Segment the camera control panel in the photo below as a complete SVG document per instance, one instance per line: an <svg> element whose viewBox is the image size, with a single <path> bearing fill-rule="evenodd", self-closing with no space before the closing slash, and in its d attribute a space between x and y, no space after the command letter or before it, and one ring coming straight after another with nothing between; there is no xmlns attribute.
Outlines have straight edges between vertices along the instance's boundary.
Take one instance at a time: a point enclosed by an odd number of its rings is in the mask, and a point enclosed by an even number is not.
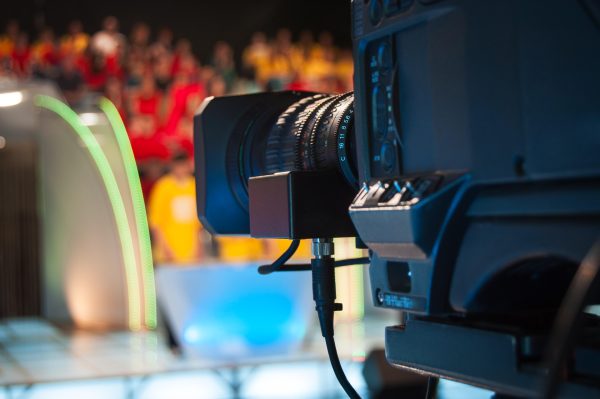
<svg viewBox="0 0 600 399"><path fill-rule="evenodd" d="M394 50L392 37L385 37L369 44L366 54L366 60L369 73L368 90L370 97L368 101L369 115L370 144L370 168L372 176L393 176L401 173L401 151L402 143L399 129L397 125L398 111L394 96L397 91L394 87Z"/></svg>
<svg viewBox="0 0 600 399"><path fill-rule="evenodd" d="M379 180L370 184L365 183L352 205L354 209L360 208L377 207L411 206L416 204L429 193L435 190L441 180L441 176L433 176L425 178L407 178L403 179Z"/></svg>
<svg viewBox="0 0 600 399"><path fill-rule="evenodd" d="M459 172L449 172L447 173L434 173L421 175L374 179L364 184L349 208L350 215L363 241L382 258L403 260L410 259L427 259L430 255L447 210L459 187L469 176Z"/></svg>

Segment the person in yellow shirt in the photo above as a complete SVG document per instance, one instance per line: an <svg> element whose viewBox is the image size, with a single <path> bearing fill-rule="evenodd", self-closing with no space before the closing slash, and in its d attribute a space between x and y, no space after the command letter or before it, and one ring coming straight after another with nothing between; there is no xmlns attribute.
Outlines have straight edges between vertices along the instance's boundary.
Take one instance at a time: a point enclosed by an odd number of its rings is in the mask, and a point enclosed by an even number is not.
<svg viewBox="0 0 600 399"><path fill-rule="evenodd" d="M7 23L6 27L5 34L0 36L0 58L10 57L11 56L15 46L15 44L20 33L20 29L19 24L16 20L12 20Z"/></svg>
<svg viewBox="0 0 600 399"><path fill-rule="evenodd" d="M224 262L248 262L263 261L266 263L276 260L289 246L291 241L282 239L258 239L246 237L232 236L217 236L217 240L219 251L219 259ZM306 262L310 260L311 253L310 240L302 240L300 245L294 256L291 259L296 262Z"/></svg>
<svg viewBox="0 0 600 399"><path fill-rule="evenodd" d="M265 243L261 240L247 237L231 236L218 236L216 238L218 245L219 260L223 262L252 262L265 259Z"/></svg>
<svg viewBox="0 0 600 399"><path fill-rule="evenodd" d="M267 64L269 59L271 50L265 34L261 32L255 32L252 36L250 45L245 48L242 55L242 60L244 68L247 68L255 70L261 66Z"/></svg>
<svg viewBox="0 0 600 399"><path fill-rule="evenodd" d="M200 244L200 234L202 227L197 217L196 208L195 181L193 175L193 163L188 153L178 153L172 159L170 172L157 181L150 195L149 204L149 222L153 237L154 258L156 263L171 263L180 264L196 262L202 257L202 248Z"/></svg>
<svg viewBox="0 0 600 399"><path fill-rule="evenodd" d="M69 23L68 33L62 37L60 44L61 55L82 55L87 48L89 43L89 35L84 32L82 23L78 20L74 20Z"/></svg>
<svg viewBox="0 0 600 399"><path fill-rule="evenodd" d="M267 251L267 258L275 260L277 258L284 252L287 250L290 245L291 241L286 239L270 239L266 241L268 250ZM300 262L309 263L311 256L311 240L305 239L306 240L301 240L300 244L294 255L291 259L291 263L296 262Z"/></svg>

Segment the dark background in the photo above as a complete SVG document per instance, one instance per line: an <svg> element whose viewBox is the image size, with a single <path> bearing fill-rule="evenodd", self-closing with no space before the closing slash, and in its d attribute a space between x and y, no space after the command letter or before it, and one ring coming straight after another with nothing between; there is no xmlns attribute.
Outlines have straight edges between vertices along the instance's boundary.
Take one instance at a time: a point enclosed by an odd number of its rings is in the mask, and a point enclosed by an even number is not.
<svg viewBox="0 0 600 399"><path fill-rule="evenodd" d="M291 29L296 36L302 29L310 29L317 35L320 31L327 30L333 34L336 42L339 46L347 47L351 46L350 27L350 0L311 0L301 1L279 0L198 1L190 0L150 0L146 1L134 0L4 0L0 17L2 30L9 19L18 19L23 27L35 38L39 28L44 25L52 27L56 34L62 34L70 20L77 19L82 21L87 32L95 32L100 28L102 19L108 15L115 15L121 22L121 32L128 34L132 25L139 21L147 22L155 32L160 26L169 26L177 37L185 37L191 40L195 51L204 63L207 59L213 44L218 40L225 40L232 44L238 52L248 43L251 34L256 31L263 31L268 34L273 34L280 28L285 27Z"/></svg>

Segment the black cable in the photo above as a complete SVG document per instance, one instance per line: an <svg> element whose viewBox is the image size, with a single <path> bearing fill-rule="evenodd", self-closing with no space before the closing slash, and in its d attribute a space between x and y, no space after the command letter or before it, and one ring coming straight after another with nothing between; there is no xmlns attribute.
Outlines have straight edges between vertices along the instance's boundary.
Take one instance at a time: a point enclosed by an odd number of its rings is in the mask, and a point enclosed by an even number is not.
<svg viewBox="0 0 600 399"><path fill-rule="evenodd" d="M268 274L275 271L280 272L310 271L312 267L310 264L286 264L279 267L274 270L270 270L273 265L263 265L259 266L259 274ZM334 261L334 267L341 267L355 265L366 264L370 263L370 257L360 257L358 258L352 258ZM269 272L265 272L265 270L269 270Z"/></svg>
<svg viewBox="0 0 600 399"><path fill-rule="evenodd" d="M276 271L292 257L299 247L300 241L299 239L294 239L290 244L287 250L277 259L273 263L269 265L265 265L259 266L258 271L262 275L269 274Z"/></svg>
<svg viewBox="0 0 600 399"><path fill-rule="evenodd" d="M357 258L353 258L338 260L335 261L334 266L337 267L349 266L353 265L368 264L370 263L370 258L368 257L361 257Z"/></svg>
<svg viewBox="0 0 600 399"><path fill-rule="evenodd" d="M325 341L330 362L337 379L349 398L354 399L360 399L360 397L349 382L342 368L334 341L334 325L333 327L334 312L342 309L342 305L335 303L336 296L334 259L328 256L311 259L313 284L313 295L320 324L321 331Z"/></svg>
<svg viewBox="0 0 600 399"><path fill-rule="evenodd" d="M547 373L542 382L540 397L546 399L551 399L556 397L558 391L561 371L567 357L574 345L583 323L584 317L584 310L600 285L600 240L598 240L580 265L565 295L557 314L546 351L545 362Z"/></svg>
<svg viewBox="0 0 600 399"><path fill-rule="evenodd" d="M299 246L300 240L293 240L288 249L274 262L270 265L263 265L258 268L259 274L267 274L284 271L305 271L312 270L313 286L313 297L315 301L322 334L325 339L326 346L331 365L335 375L347 395L352 399L361 399L348 380L341 365L335 344L333 322L335 311L342 310L341 304L335 303L336 294L335 279L335 267L369 263L370 259L366 257L347 259L336 261L330 256L317 257L311 260L311 264L293 264L282 267L293 255Z"/></svg>
<svg viewBox="0 0 600 399"><path fill-rule="evenodd" d="M437 394L437 388L439 381L439 379L435 377L428 377L427 386L426 396L425 399L432 399L436 398Z"/></svg>
<svg viewBox="0 0 600 399"><path fill-rule="evenodd" d="M360 399L360 397L348 380L344 372L340 362L336 347L335 342L333 335L325 337L325 342L328 354L332 368L337 379L349 398L354 399Z"/></svg>

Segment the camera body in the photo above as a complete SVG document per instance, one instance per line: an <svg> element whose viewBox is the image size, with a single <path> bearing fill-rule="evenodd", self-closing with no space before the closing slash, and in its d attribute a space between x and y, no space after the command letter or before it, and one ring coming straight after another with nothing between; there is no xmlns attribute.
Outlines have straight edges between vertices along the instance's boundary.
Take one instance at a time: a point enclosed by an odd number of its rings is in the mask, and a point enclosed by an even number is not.
<svg viewBox="0 0 600 399"><path fill-rule="evenodd" d="M555 307L573 270L600 234L599 214L600 136L600 30L578 2L466 1L358 1L352 2L355 67L355 113L360 182L366 182L349 210L360 237L377 255L371 269L374 303L421 314L476 313L504 315ZM535 302L527 290L535 290Z"/></svg>
<svg viewBox="0 0 600 399"><path fill-rule="evenodd" d="M406 324L386 330L386 353L390 363L471 383L511 395L534 395L537 387L536 373L526 368L542 358L547 336L559 305L580 262L600 234L600 70L600 33L597 8L589 8L591 2L531 1L352 1L355 72L355 118L359 180L364 184L349 209L358 234L373 252L370 270L373 304L408 313ZM566 397L588 397L599 393L566 382L561 393ZM599 379L600 375L578 359L572 373ZM593 359L600 360L596 346Z"/></svg>
<svg viewBox="0 0 600 399"><path fill-rule="evenodd" d="M370 276L374 305L405 312L405 323L386 329L386 354L391 364L470 383L511 395L531 395L536 392L539 363L557 309L580 262L600 234L600 11L595 1L446 0L352 0L352 21L355 67L355 97L287 92L207 99L195 119L198 209L202 222L212 233L292 238L357 235L371 253ZM574 363L573 374L599 381L600 347L595 343ZM599 392L593 386L567 380L560 393L565 397L591 397Z"/></svg>

